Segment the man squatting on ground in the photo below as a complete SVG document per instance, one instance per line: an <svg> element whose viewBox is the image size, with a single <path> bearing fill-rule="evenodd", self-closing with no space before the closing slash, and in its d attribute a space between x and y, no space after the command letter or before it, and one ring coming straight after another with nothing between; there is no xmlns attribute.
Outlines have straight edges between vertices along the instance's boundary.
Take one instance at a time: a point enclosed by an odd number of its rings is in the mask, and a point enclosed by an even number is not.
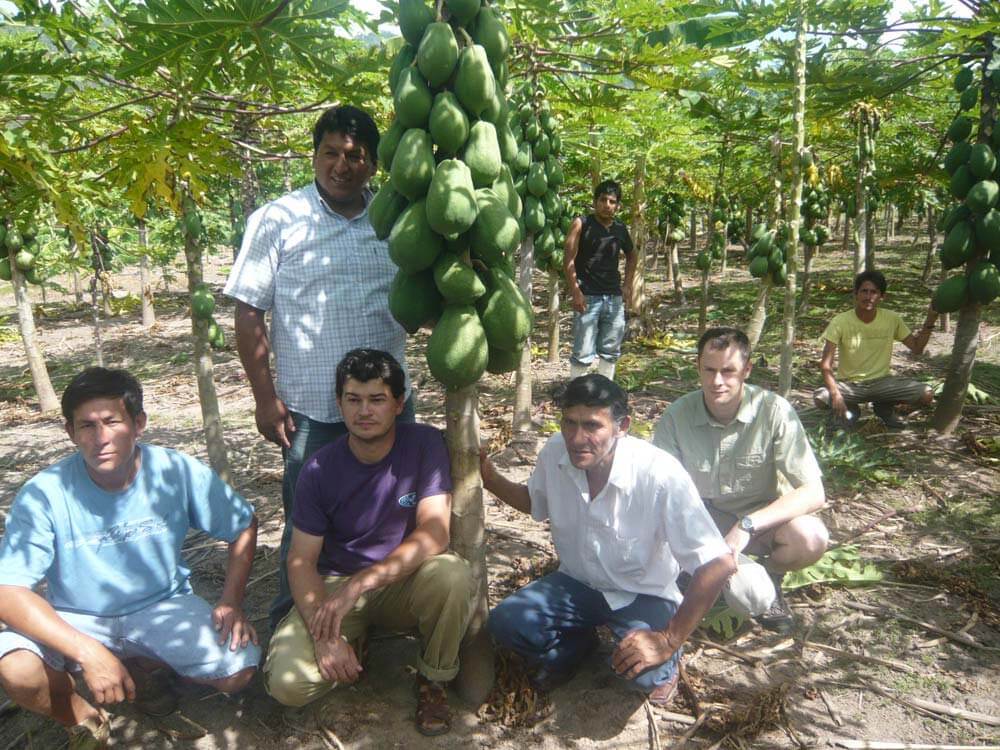
<svg viewBox="0 0 1000 750"><path fill-rule="evenodd" d="M236 344L255 399L257 427L263 436L281 447L284 461L282 496L285 526L280 549L279 591L270 609L271 631L293 605L287 579L286 559L291 536L291 515L297 477L305 460L318 449L347 433L331 387L337 364L347 352L361 345L390 352L404 368L405 332L388 311L388 291L397 269L388 256L387 244L377 239L366 212L372 196L367 184L377 170L378 129L370 116L356 107L342 106L325 110L313 129L313 183L262 206L249 217L241 249L223 292L236 300ZM414 421L413 403L408 399L399 421ZM269 357L273 348L276 372L272 378ZM265 312L270 311L270 331L265 325Z"/></svg>
<svg viewBox="0 0 1000 750"><path fill-rule="evenodd" d="M548 518L561 568L506 597L489 615L488 627L498 643L522 655L533 670L533 682L544 690L565 681L599 642L594 628L607 624L617 644L611 658L612 669L656 703L668 703L676 687L681 647L709 609L736 566L733 555L714 526L688 475L673 457L650 444L628 435L629 421L626 392L602 375L590 374L571 380L560 399L561 431L546 442L527 484L517 484L500 475L483 451L480 456L484 487L508 504L540 521ZM682 569L694 575L684 595L677 588L677 578Z"/></svg>
<svg viewBox="0 0 1000 750"><path fill-rule="evenodd" d="M417 665L417 729L427 735L443 734L451 725L444 684L457 675L459 647L471 617L473 585L469 566L462 558L448 552L451 502L450 460L442 434L432 426L395 422L405 405L404 374L396 359L384 352L359 348L348 353L336 368L336 397L349 434L318 450L305 464L299 478L292 517L293 535L287 566L295 607L280 623L272 639L264 671L266 690L283 705L302 706L329 692L337 684L353 684L362 673L367 630L369 624L393 631L418 630L422 643Z"/></svg>
<svg viewBox="0 0 1000 750"><path fill-rule="evenodd" d="M828 544L828 533L822 521L814 514L824 506L825 498L821 472L797 414L787 400L774 393L746 382L752 369L749 340L743 332L734 328L720 327L707 330L698 341L697 366L701 387L671 404L655 426L653 443L677 458L690 475L707 510L738 561L738 571L723 591L727 602L733 608L756 617L764 627L786 633L793 628L792 615L780 591L784 573L806 567L821 558ZM744 552L764 557L764 568L751 560Z"/></svg>
<svg viewBox="0 0 1000 750"><path fill-rule="evenodd" d="M851 428L857 421L861 404L871 402L875 414L889 428L904 428L906 423L896 414L897 404L903 404L911 409L933 403L932 389L920 380L891 375L891 358L894 341L900 341L915 355L923 354L938 314L929 309L922 328L915 335L910 331L897 313L879 307L888 287L883 273L876 271L865 271L856 276L854 282L854 309L839 314L831 320L822 336L825 342L820 365L825 385L813 392L814 403L821 408L830 408L833 424ZM838 358L837 377L833 374L834 358Z"/></svg>
<svg viewBox="0 0 1000 750"><path fill-rule="evenodd" d="M621 189L619 183L606 179L594 189L594 212L588 216L575 218L570 227L564 247L564 271L574 313L574 338L570 364L570 378L585 374L596 357L599 373L612 380L625 331L625 309L630 306L630 295L638 257L627 227L614 217L621 206ZM619 275L619 253L624 253L626 258L624 288Z"/></svg>
<svg viewBox="0 0 1000 750"><path fill-rule="evenodd" d="M19 491L13 503L0 550L0 618L8 628L0 633L0 684L15 704L52 718L70 730L70 748L104 748L110 733L110 720L101 708L127 699L151 715L169 714L176 705L163 671L164 665L184 678L230 694L247 686L261 658L256 635L241 607L256 544L257 522L250 505L204 464L179 452L138 442L147 422L140 383L126 371L90 368L77 375L63 392L61 405L67 434L78 450L34 476ZM228 543L228 561L222 594L214 607L193 593L180 549L190 527ZM96 705L76 692L73 673L81 673ZM44 578L47 582L46 599L32 590Z"/></svg>

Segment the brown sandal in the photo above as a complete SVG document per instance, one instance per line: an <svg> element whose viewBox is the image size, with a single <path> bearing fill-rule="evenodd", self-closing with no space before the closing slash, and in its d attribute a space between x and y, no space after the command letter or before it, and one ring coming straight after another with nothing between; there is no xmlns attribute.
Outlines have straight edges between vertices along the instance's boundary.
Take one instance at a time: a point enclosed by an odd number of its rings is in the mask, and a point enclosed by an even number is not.
<svg viewBox="0 0 1000 750"><path fill-rule="evenodd" d="M417 694L416 727L419 732L426 736L436 736L446 734L450 729L450 713L446 689L443 683L432 681L422 675L418 674L416 680Z"/></svg>

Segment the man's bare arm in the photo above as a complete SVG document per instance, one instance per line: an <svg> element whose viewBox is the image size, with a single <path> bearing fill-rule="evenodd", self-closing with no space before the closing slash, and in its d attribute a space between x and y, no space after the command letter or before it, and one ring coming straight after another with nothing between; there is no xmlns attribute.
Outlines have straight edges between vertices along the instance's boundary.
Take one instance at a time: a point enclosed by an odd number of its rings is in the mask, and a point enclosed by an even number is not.
<svg viewBox="0 0 1000 750"><path fill-rule="evenodd" d="M579 242L582 231L583 220L578 217L572 222L564 244L564 273L573 308L577 312L585 312L585 301L583 293L579 286L575 269L575 261L579 248Z"/></svg>
<svg viewBox="0 0 1000 750"><path fill-rule="evenodd" d="M250 383L256 406L255 417L259 432L268 440L286 448L290 447L291 434L295 429L292 418L285 405L277 396L270 367L270 347L265 320L265 312L237 299L235 323L237 349L244 369Z"/></svg>
<svg viewBox="0 0 1000 750"><path fill-rule="evenodd" d="M531 501L530 494L526 485L513 482L500 474L487 456L485 449L480 449L480 467L484 487L502 501L512 507L529 515L531 511Z"/></svg>
<svg viewBox="0 0 1000 750"><path fill-rule="evenodd" d="M258 637L243 608L245 592L256 548L258 524L257 516L253 516L249 525L228 546L228 559L223 591L213 611L213 623L219 634L220 643L231 638L231 650L248 646L249 641L258 644Z"/></svg>
<svg viewBox="0 0 1000 750"><path fill-rule="evenodd" d="M820 364L823 381L830 395L830 409L840 417L845 417L847 408L835 379L834 372L834 364L837 348L837 344L827 340L824 346Z"/></svg>
<svg viewBox="0 0 1000 750"><path fill-rule="evenodd" d="M923 325L918 332L909 334L902 342L911 352L914 356L920 356L923 352L928 342L938 315L933 309L929 309Z"/></svg>

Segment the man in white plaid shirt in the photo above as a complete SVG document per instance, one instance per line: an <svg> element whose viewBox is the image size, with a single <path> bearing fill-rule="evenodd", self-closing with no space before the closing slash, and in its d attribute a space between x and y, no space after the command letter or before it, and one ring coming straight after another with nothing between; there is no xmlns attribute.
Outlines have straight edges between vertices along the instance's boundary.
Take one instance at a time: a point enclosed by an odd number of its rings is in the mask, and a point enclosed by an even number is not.
<svg viewBox="0 0 1000 750"><path fill-rule="evenodd" d="M285 564L291 532L290 519L296 481L302 465L317 449L347 433L334 394L336 365L349 350L363 347L387 351L404 366L405 332L388 311L388 290L396 269L389 257L386 243L377 239L367 217L367 207L372 195L367 183L377 170L378 129L369 114L348 105L325 110L313 129L314 182L263 206L249 217L242 246L223 292L236 300L236 344L256 402L255 417L260 434L283 449L284 469L282 496L286 523L281 545L279 591L270 611L272 629L292 605ZM414 421L414 412L407 375L407 401L400 421ZM270 372L270 352L275 356L275 376ZM270 330L264 325L266 312L271 311Z"/></svg>

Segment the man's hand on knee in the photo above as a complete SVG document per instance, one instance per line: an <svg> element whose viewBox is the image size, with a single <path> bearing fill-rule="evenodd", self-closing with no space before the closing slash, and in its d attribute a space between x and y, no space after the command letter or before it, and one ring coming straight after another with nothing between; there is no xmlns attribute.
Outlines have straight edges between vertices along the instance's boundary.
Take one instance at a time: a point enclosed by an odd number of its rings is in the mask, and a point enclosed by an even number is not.
<svg viewBox="0 0 1000 750"><path fill-rule="evenodd" d="M85 681L95 700L100 705L107 705L127 700L132 702L135 698L135 685L124 664L100 643L93 641L92 645L85 649L79 660Z"/></svg>
<svg viewBox="0 0 1000 750"><path fill-rule="evenodd" d="M351 684L356 682L362 670L361 666L351 645L341 638L314 641L314 649L317 665L323 678L331 682L343 684Z"/></svg>
<svg viewBox="0 0 1000 750"><path fill-rule="evenodd" d="M681 644L674 645L665 632L647 629L637 629L629 632L621 640L612 656L612 666L618 675L632 679L647 669L663 664L677 651Z"/></svg>

